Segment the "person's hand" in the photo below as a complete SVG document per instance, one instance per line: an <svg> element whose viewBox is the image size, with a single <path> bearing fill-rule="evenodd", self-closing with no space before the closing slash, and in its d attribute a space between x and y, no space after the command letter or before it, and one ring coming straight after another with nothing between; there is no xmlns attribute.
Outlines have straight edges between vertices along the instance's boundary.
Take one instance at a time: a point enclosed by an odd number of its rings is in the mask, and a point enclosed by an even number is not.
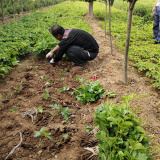
<svg viewBox="0 0 160 160"><path fill-rule="evenodd" d="M54 64L55 63L53 57L50 62L50 64Z"/></svg>
<svg viewBox="0 0 160 160"><path fill-rule="evenodd" d="M152 10L153 14L155 10L155 9L154 7Z"/></svg>
<svg viewBox="0 0 160 160"><path fill-rule="evenodd" d="M46 55L46 59L49 58L50 58L54 55L52 54L54 53L50 52Z"/></svg>

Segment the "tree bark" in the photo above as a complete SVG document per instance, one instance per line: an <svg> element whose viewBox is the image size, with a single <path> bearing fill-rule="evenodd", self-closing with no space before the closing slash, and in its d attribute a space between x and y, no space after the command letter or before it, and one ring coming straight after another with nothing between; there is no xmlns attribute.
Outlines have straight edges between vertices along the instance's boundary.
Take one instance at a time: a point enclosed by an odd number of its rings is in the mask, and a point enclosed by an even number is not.
<svg viewBox="0 0 160 160"><path fill-rule="evenodd" d="M20 0L21 4L21 9L23 15L23 9L22 0Z"/></svg>
<svg viewBox="0 0 160 160"><path fill-rule="evenodd" d="M89 13L91 17L92 20L93 18L93 1L92 1L90 2L89 3Z"/></svg>
<svg viewBox="0 0 160 160"><path fill-rule="evenodd" d="M14 19L15 17L15 11L14 7L13 0L12 1L12 5L14 14Z"/></svg>
<svg viewBox="0 0 160 160"><path fill-rule="evenodd" d="M125 55L124 70L124 83L127 84L128 84L128 71L127 73L128 65L128 57L129 47L130 39L131 27L132 19L133 9L135 4L137 0L133 0L130 4L129 6L128 15L127 30L126 40L125 47Z"/></svg>
<svg viewBox="0 0 160 160"><path fill-rule="evenodd" d="M113 51L112 40L111 27L111 0L109 0L109 27L110 41L111 51L111 55L113 55Z"/></svg>
<svg viewBox="0 0 160 160"><path fill-rule="evenodd" d="M106 9L105 10L105 39L106 37L106 29L107 17L107 0L105 0Z"/></svg>
<svg viewBox="0 0 160 160"><path fill-rule="evenodd" d="M0 0L2 13L3 24L5 24L5 21L3 9L3 4L2 0Z"/></svg>

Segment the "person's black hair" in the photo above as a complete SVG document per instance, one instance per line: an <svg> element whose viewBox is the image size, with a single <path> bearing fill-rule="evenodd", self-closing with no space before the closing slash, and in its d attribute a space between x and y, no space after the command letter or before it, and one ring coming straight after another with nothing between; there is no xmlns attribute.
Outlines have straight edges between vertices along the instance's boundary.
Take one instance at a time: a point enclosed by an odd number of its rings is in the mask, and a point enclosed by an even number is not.
<svg viewBox="0 0 160 160"><path fill-rule="evenodd" d="M58 34L63 35L65 30L64 29L64 28L58 25L54 25L51 29L50 32L53 36L57 36Z"/></svg>

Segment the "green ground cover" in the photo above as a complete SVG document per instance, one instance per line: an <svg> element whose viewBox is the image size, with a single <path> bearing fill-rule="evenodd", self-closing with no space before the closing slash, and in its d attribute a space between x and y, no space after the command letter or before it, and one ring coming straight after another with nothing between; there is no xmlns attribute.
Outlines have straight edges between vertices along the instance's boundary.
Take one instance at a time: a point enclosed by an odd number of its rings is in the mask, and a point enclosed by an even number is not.
<svg viewBox="0 0 160 160"><path fill-rule="evenodd" d="M146 75L146 76L151 77L153 82L153 86L159 89L160 89L160 60L159 62L160 56L160 49L159 45L155 45L153 39L153 30L152 32L153 23L154 22L149 19L148 21L144 21L144 17L136 16L134 15L133 17L131 34L130 45L129 54L129 58L135 62L134 66L138 67L138 71L145 71ZM111 10L112 14L111 19L112 23L111 27L112 31L112 36L114 36L115 42L118 47L123 51L124 51L125 47L126 34L127 26L127 19L128 15L127 11L122 10L118 9L113 6ZM105 24L104 20L105 16L105 4L103 3L95 2L94 5L94 13L95 17L102 20L100 23L104 29ZM109 27L107 22L107 31L109 34Z"/></svg>
<svg viewBox="0 0 160 160"><path fill-rule="evenodd" d="M143 16L141 17L148 15L148 14L152 14L152 10L154 5L156 1L154 0L138 0L135 5L133 12L134 15ZM121 10L128 11L128 6L129 6L127 1L119 0L115 0L114 3L113 7Z"/></svg>
<svg viewBox="0 0 160 160"><path fill-rule="evenodd" d="M20 56L24 55L29 52L32 52L38 54L45 54L59 42L54 39L51 35L49 31L51 27L55 24L61 25L65 28L77 28L82 29L90 33L91 33L91 29L86 21L81 18L87 13L87 9L85 6L84 2L74 2L68 1L63 3L62 3L44 11L37 11L27 16L23 16L18 20L13 21L6 24L0 27L0 76L4 77L9 71L14 66L18 64L20 60Z"/></svg>

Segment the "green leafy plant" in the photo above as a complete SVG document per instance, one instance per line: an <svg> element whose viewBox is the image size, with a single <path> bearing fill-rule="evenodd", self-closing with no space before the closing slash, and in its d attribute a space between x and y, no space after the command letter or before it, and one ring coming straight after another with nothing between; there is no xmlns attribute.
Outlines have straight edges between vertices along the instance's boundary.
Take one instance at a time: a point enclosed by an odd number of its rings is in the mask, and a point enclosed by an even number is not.
<svg viewBox="0 0 160 160"><path fill-rule="evenodd" d="M64 87L63 89L59 89L59 92L69 91L70 88L68 87Z"/></svg>
<svg viewBox="0 0 160 160"><path fill-rule="evenodd" d="M129 102L137 95L133 95L129 96L124 96L122 101L122 105L118 105L111 103L102 104L102 106L95 111L95 117L94 121L96 122L96 126L99 126L99 130L101 131L96 134L96 137L101 140L98 143L100 150L98 154L101 159L104 160L128 160L126 159L133 160L149 160L151 157L149 153L149 140L146 135L145 130L141 127L141 123L137 116L135 115L129 107Z"/></svg>
<svg viewBox="0 0 160 160"><path fill-rule="evenodd" d="M88 132L92 130L92 126L87 126L85 129L86 132Z"/></svg>
<svg viewBox="0 0 160 160"><path fill-rule="evenodd" d="M84 87L82 86L78 87L77 90L75 90L72 94L72 95L75 94L77 99L78 100L82 102L80 103L86 104L88 102L94 102L96 101L103 96L104 91L105 91L101 86L98 80L96 82L95 80L92 84L92 81L88 81L86 82Z"/></svg>
<svg viewBox="0 0 160 160"><path fill-rule="evenodd" d="M53 108L51 109L59 109L58 105L56 104L52 105L52 104L49 105Z"/></svg>
<svg viewBox="0 0 160 160"><path fill-rule="evenodd" d="M116 93L114 92L104 92L104 95L109 96L107 97L112 98L116 97Z"/></svg>
<svg viewBox="0 0 160 160"><path fill-rule="evenodd" d="M45 78L42 76L40 76L42 80L47 80L47 78Z"/></svg>
<svg viewBox="0 0 160 160"><path fill-rule="evenodd" d="M82 77L81 79L79 75L77 78L76 76L76 81L79 81L79 83L83 83L84 81L84 79Z"/></svg>
<svg viewBox="0 0 160 160"><path fill-rule="evenodd" d="M48 83L47 81L45 85L51 84L52 82L50 80Z"/></svg>
<svg viewBox="0 0 160 160"><path fill-rule="evenodd" d="M66 71L63 69L61 72L61 73L66 74Z"/></svg>
<svg viewBox="0 0 160 160"><path fill-rule="evenodd" d="M64 138L68 137L68 134L66 133L65 132L62 136L61 140L60 141L61 143L64 139Z"/></svg>
<svg viewBox="0 0 160 160"><path fill-rule="evenodd" d="M18 111L17 106L13 106L13 107L10 112L14 112Z"/></svg>
<svg viewBox="0 0 160 160"><path fill-rule="evenodd" d="M60 81L64 81L64 78L61 78Z"/></svg>
<svg viewBox="0 0 160 160"><path fill-rule="evenodd" d="M65 117L64 118L67 120L69 119L68 115L72 112L68 110L68 107L63 107L65 108L61 107L61 115Z"/></svg>
<svg viewBox="0 0 160 160"><path fill-rule="evenodd" d="M42 114L43 112L43 108L44 107L40 106L38 107L37 107L40 113Z"/></svg>
<svg viewBox="0 0 160 160"><path fill-rule="evenodd" d="M21 86L19 87L14 87L14 92L18 91L23 89L23 87Z"/></svg>
<svg viewBox="0 0 160 160"><path fill-rule="evenodd" d="M50 97L49 93L47 89L45 89L46 92L43 96L44 99L48 99Z"/></svg>
<svg viewBox="0 0 160 160"><path fill-rule="evenodd" d="M36 137L40 136L44 134L44 136L51 140L53 139L48 135L51 135L51 133L44 132L47 130L45 129L47 128L43 127L39 130L41 131L35 131L35 133L34 137Z"/></svg>

